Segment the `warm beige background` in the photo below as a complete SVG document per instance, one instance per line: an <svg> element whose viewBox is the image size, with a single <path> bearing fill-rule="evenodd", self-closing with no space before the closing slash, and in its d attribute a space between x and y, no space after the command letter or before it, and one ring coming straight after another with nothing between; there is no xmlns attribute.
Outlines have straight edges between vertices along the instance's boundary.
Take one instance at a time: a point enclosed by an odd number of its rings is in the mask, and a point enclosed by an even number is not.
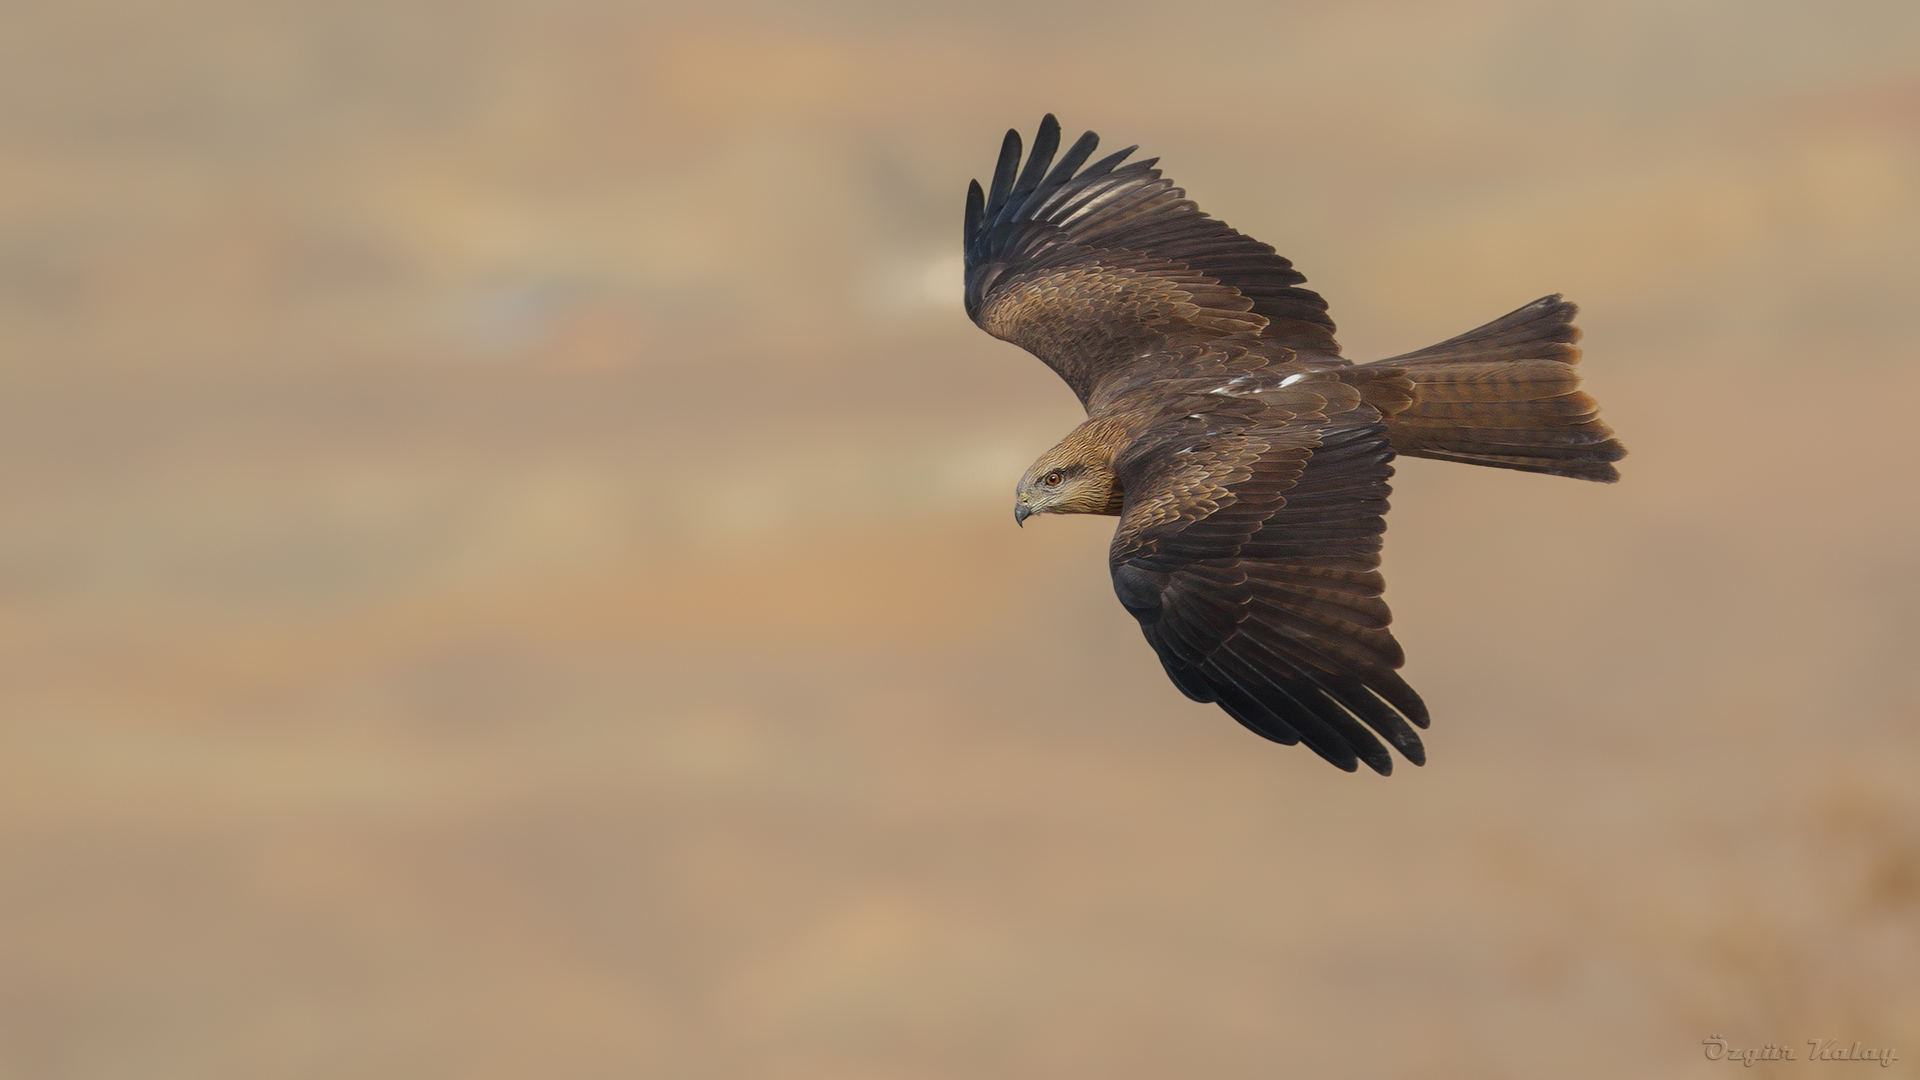
<svg viewBox="0 0 1920 1080"><path fill-rule="evenodd" d="M13 6L0 53L0 1078L844 1078L1699 1077L1709 1034L1743 1047L1827 1037L1900 1049L1898 1067L1772 1065L1775 1076L1920 1076L1920 437L1920 5L1885 2L1193 4L739 7L329 2L106 3ZM965 180L989 174L1001 132L1047 111L1159 154L1205 208L1291 254L1332 302L1351 356L1424 346L1556 289L1584 304L1589 383L1632 451L1616 488L1413 461L1401 468L1386 562L1410 677L1433 707L1432 764L1381 781L1264 743L1173 690L1109 590L1103 520L1009 520L1019 470L1077 419L1072 395L1035 361L971 328L958 309L957 240Z"/></svg>

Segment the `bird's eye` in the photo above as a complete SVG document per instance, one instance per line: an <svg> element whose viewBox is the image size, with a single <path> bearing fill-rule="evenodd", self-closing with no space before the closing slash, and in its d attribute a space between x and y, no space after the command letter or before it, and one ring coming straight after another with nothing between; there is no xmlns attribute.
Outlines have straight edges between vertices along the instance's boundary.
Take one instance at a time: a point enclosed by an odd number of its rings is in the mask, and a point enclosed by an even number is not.
<svg viewBox="0 0 1920 1080"><path fill-rule="evenodd" d="M1044 479L1044 483L1049 486L1056 486L1062 481L1061 472L1055 471L1047 473Z"/></svg>

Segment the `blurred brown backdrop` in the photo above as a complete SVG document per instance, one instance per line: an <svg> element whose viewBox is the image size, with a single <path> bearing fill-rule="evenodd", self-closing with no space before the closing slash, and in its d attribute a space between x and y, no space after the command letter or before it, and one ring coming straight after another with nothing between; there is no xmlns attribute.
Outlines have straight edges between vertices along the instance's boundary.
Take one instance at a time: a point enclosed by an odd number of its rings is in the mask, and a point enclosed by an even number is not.
<svg viewBox="0 0 1920 1080"><path fill-rule="evenodd" d="M1893 1045L1920 1076L1920 502L1912 411L1920 386L1920 8L1905 0L1291 5L647 6L589 3L105 3L12 5L0 70L0 1078L511 1077L1688 1077L1714 1073L1700 1042ZM1431 764L1381 781L1264 743L1169 686L1105 579L1105 520L1008 520L1018 472L1078 419L1071 393L1034 360L974 330L958 308L958 228L965 180L989 173L1001 131L1047 112L1158 156L1209 212L1281 247L1332 302L1349 355L1370 359L1445 338L1553 290L1584 304L1588 382L1633 453L1616 488L1422 462L1402 463L1388 543L1389 601L1435 720Z"/></svg>

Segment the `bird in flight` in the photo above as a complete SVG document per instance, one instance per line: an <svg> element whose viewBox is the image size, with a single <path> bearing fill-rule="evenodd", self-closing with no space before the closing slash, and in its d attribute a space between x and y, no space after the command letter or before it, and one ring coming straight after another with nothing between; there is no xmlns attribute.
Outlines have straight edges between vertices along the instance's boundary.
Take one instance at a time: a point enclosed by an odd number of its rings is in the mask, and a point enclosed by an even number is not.
<svg viewBox="0 0 1920 1080"><path fill-rule="evenodd" d="M1416 765L1426 760L1418 733L1430 720L1420 696L1396 673L1405 656L1391 633L1379 563L1394 457L1404 455L1612 482L1625 451L1578 385L1575 306L1553 294L1436 346L1361 365L1342 358L1326 303L1276 250L1203 213L1149 159L1125 163L1135 146L1090 163L1099 137L1086 133L1055 163L1062 129L1048 114L1022 167L1022 138L1008 130L989 189L971 183L965 210L965 308L979 327L1036 355L1074 390L1089 417L1032 465L1016 487L1015 521L1046 512L1119 516L1108 559L1115 589L1178 688L1193 700L1215 703L1245 727L1279 744L1303 744L1347 772L1362 762L1385 776L1394 762L1382 739Z"/></svg>

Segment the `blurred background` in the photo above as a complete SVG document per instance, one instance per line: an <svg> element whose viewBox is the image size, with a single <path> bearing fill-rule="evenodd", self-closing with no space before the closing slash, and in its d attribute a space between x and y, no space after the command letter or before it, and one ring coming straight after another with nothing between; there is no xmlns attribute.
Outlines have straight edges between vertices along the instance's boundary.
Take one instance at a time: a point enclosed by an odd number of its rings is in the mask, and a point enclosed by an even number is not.
<svg viewBox="0 0 1920 1080"><path fill-rule="evenodd" d="M1796 1077L1860 1073L1804 1061L1809 1038L1899 1048L1895 1077L1920 1070L1920 502L1912 411L1920 383L1920 7L1905 0L1278 4L673 4L86 1L10 7L0 69L0 1078L527 1077L849 1078L1688 1077L1715 1073L1701 1040L1797 1049ZM1331 302L1348 356L1370 359L1434 343L1555 290L1582 303L1588 383L1632 452L1616 487L1411 460L1400 467L1385 563L1408 673L1435 713L1427 768L1349 777L1181 698L1110 591L1106 519L1009 520L1013 482L1080 416L1071 392L1035 360L971 327L958 305L960 205L1011 124L1030 134L1044 112L1158 156L1205 209L1290 255Z"/></svg>

